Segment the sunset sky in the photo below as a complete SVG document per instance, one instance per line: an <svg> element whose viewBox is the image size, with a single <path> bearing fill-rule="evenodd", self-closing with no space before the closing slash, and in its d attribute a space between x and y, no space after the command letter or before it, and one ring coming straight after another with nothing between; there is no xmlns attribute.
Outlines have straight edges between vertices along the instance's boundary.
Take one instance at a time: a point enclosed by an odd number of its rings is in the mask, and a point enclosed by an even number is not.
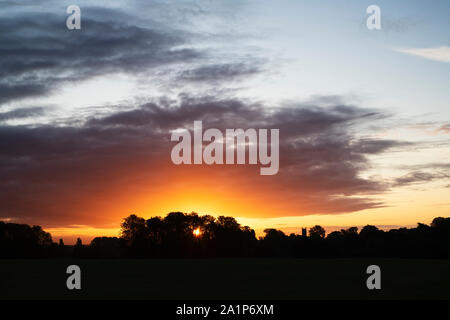
<svg viewBox="0 0 450 320"><path fill-rule="evenodd" d="M81 1L24 0L0 2L0 220L41 225L56 239L62 237L69 244L78 236L87 242L94 236L117 236L121 219L133 213L142 217L163 216L172 211L233 216L242 224L254 228L259 236L267 226L298 234L301 228L319 224L329 229L370 224L385 228L415 226L417 222L430 223L435 216L450 216L450 4L448 0L425 1L366 1L206 0L202 1L170 0L95 1ZM196 120L203 120L203 128L276 128L280 130L280 170L276 176L259 175L259 165L174 165L169 155L175 143L170 141L171 132L183 128L190 129ZM74 3L81 8L81 30L68 30L66 8ZM373 3L381 8L381 30L368 30L366 8Z"/></svg>

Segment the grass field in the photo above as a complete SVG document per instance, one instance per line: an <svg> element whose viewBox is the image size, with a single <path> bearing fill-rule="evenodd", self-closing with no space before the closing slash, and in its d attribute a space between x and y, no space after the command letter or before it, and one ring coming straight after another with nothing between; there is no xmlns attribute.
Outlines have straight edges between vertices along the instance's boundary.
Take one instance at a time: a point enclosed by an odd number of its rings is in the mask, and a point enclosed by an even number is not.
<svg viewBox="0 0 450 320"><path fill-rule="evenodd" d="M166 260L0 260L0 299L174 299L450 299L450 260L352 259L202 259L194 260L168 259ZM71 264L80 265L82 272L82 290L66 290L66 267ZM366 285L366 267L374 263L381 267L382 290L367 290Z"/></svg>

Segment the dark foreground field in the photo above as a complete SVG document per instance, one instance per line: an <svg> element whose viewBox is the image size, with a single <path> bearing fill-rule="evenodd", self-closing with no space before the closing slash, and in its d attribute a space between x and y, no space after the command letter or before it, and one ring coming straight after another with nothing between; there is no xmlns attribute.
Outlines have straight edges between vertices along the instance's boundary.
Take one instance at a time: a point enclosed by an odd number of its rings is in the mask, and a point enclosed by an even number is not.
<svg viewBox="0 0 450 320"><path fill-rule="evenodd" d="M18 298L23 299L73 298L80 299L368 299L450 299L450 261L437 260L349 259L327 259L321 260L301 259L208 259L188 260L175 259L167 260L0 260L0 299ZM66 267L72 264L80 265L82 272L82 290L66 290ZM366 267L374 263L381 267L382 289L369 291L366 287Z"/></svg>

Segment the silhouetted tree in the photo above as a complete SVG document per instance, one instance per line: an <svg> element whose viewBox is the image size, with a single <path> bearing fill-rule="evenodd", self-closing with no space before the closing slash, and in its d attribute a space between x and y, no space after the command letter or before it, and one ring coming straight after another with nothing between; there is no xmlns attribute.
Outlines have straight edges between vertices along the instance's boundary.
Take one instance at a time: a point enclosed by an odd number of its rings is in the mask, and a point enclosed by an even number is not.
<svg viewBox="0 0 450 320"><path fill-rule="evenodd" d="M36 226L36 225L31 228L33 233L35 234L37 242L38 245L43 246L50 246L52 243L52 238L50 233L43 231L41 226Z"/></svg>
<svg viewBox="0 0 450 320"><path fill-rule="evenodd" d="M145 219L136 216L136 215L133 214L123 219L121 226L121 237L127 241L133 241L140 238L145 238L146 228L146 223Z"/></svg>
<svg viewBox="0 0 450 320"><path fill-rule="evenodd" d="M74 257L79 258L84 257L86 254L85 250L84 250L81 238L77 238L76 242L73 248L73 253Z"/></svg>
<svg viewBox="0 0 450 320"><path fill-rule="evenodd" d="M260 254L263 256L270 256L285 257L290 255L291 251L289 238L281 231L273 228L269 228L264 230L265 236L261 239L260 248Z"/></svg>
<svg viewBox="0 0 450 320"><path fill-rule="evenodd" d="M450 231L450 218L436 217L438 218L434 218L431 224L431 227L436 229L441 230Z"/></svg>
<svg viewBox="0 0 450 320"><path fill-rule="evenodd" d="M91 242L89 246L91 256L99 258L118 258L122 256L124 250L125 244L123 240L116 237L95 237Z"/></svg>
<svg viewBox="0 0 450 320"><path fill-rule="evenodd" d="M42 257L47 256L51 253L52 240L51 235L43 230L40 226L35 226L31 227L25 224L5 223L0 221L0 257Z"/></svg>
<svg viewBox="0 0 450 320"><path fill-rule="evenodd" d="M309 236L312 237L322 238L322 240L325 236L325 232L326 233L325 229L319 225L317 225L309 229Z"/></svg>
<svg viewBox="0 0 450 320"><path fill-rule="evenodd" d="M145 219L132 214L124 219L121 225L121 238L127 243L128 251L127 255L135 257L145 257L148 253L148 232Z"/></svg>

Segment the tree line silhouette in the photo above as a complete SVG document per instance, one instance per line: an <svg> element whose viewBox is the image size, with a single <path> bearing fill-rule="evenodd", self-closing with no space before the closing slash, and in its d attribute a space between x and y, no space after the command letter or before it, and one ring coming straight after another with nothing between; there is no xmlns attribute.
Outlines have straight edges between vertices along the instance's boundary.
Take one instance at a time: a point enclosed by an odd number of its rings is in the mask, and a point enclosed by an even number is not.
<svg viewBox="0 0 450 320"><path fill-rule="evenodd" d="M247 226L242 226L232 217L220 216L216 218L209 215L200 215L193 213L171 212L165 218L157 217L146 219L133 215L124 218L121 224L121 232L119 237L96 237L87 245L83 245L79 238L74 246L65 245L61 238L58 243L53 242L51 235L39 226L30 226L23 224L0 222L0 258L205 258L228 257L283 257L304 258L308 257L325 258L350 257L437 258L450 258L450 218L435 218L430 225L419 223L416 228L402 228L383 231L372 225L365 226L358 232L357 226L332 232L327 235L324 228L317 225L309 229L306 235L306 229L302 229L302 235L292 233L288 235L277 229L265 229L263 237L257 238L254 231Z"/></svg>

